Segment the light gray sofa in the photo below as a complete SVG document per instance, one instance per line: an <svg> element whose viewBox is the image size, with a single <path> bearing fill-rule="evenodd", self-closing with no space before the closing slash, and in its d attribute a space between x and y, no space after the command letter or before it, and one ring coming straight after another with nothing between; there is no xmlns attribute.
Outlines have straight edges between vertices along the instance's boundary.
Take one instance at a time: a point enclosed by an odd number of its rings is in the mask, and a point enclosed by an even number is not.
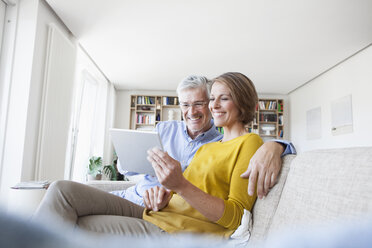
<svg viewBox="0 0 372 248"><path fill-rule="evenodd" d="M289 230L311 225L321 225L342 219L353 218L367 214L372 215L372 147L318 150L302 153L296 156L290 155L283 158L283 167L278 182L265 199L257 200L252 211L253 220L249 245L262 241L279 230ZM108 191L126 188L133 184L130 182L91 182L90 185ZM108 226L111 221L120 226L120 217L114 216L104 218L98 216L85 217L83 228L91 229L88 225L95 225L99 221L105 221ZM113 230L114 233L120 233L120 230Z"/></svg>

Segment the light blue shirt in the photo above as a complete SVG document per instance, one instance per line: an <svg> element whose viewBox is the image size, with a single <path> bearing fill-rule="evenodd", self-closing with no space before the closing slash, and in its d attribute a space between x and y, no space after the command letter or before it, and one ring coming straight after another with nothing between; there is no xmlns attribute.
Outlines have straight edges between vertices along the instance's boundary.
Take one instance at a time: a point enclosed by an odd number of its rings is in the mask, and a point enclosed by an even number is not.
<svg viewBox="0 0 372 248"><path fill-rule="evenodd" d="M294 146L291 142L284 140L278 139L274 139L269 141L273 141L281 144L285 146L285 150L283 152L281 156L282 157L286 155L292 154L296 154L296 150Z"/></svg>
<svg viewBox="0 0 372 248"><path fill-rule="evenodd" d="M155 130L159 133L163 146L163 148L171 157L180 162L183 172L190 163L196 152L202 145L212 142L220 141L224 136L218 132L212 120L211 121L212 127L207 131L201 134L194 139L193 139L188 135L185 123L182 121L167 121L158 123ZM112 193L144 207L142 196L147 189L157 186L161 186L156 177L145 175L143 179L139 181L136 185L131 187L124 191L115 191L110 193ZM282 140L273 140L279 143L283 144L287 146L282 156L289 154L293 154L296 152L294 147L290 142Z"/></svg>

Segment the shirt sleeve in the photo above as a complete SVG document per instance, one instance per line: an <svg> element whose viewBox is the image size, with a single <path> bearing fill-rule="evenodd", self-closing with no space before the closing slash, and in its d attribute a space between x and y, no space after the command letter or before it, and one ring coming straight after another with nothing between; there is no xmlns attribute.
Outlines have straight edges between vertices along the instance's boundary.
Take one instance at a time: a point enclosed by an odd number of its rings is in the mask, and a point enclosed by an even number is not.
<svg viewBox="0 0 372 248"><path fill-rule="evenodd" d="M244 172L245 172L249 164L249 161L256 151L263 143L261 139L258 135L250 135L238 149L236 156L237 156L236 162L233 170L231 178L229 194L228 199L225 199L224 202L225 206L223 215L216 223L226 228L234 230L239 227L244 211L244 209L251 210L257 197L256 194L249 196L247 192L248 180L239 176Z"/></svg>
<svg viewBox="0 0 372 248"><path fill-rule="evenodd" d="M282 157L286 155L293 154L295 155L296 154L296 150L294 146L290 141L278 139L274 139L269 141L273 141L281 144L285 146L285 150L283 152L281 156Z"/></svg>
<svg viewBox="0 0 372 248"><path fill-rule="evenodd" d="M161 136L163 128L163 122L158 122L155 129L156 129L156 133L157 131L160 137Z"/></svg>

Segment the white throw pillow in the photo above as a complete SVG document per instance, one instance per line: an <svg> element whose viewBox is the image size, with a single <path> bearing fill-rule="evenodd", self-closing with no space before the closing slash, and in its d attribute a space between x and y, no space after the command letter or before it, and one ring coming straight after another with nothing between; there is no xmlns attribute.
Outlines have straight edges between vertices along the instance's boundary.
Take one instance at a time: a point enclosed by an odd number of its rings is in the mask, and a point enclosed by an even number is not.
<svg viewBox="0 0 372 248"><path fill-rule="evenodd" d="M245 209L244 208L244 213L242 217L241 224L236 230L230 237L231 242L236 246L241 247L245 247L248 243L249 240L252 227L252 216L251 212Z"/></svg>

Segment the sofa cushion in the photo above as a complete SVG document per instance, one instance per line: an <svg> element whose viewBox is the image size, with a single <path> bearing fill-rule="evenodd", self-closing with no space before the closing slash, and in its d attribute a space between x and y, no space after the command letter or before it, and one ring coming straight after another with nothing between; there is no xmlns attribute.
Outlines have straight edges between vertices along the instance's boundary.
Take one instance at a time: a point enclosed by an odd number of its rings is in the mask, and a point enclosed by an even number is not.
<svg viewBox="0 0 372 248"><path fill-rule="evenodd" d="M275 231L286 229L296 229L303 226L328 224L335 220L353 218L359 216L364 213L372 213L372 147L366 147L362 148L353 148L321 150L306 152L301 154L292 162L290 171L287 178L278 207L275 213L268 235Z"/></svg>
<svg viewBox="0 0 372 248"><path fill-rule="evenodd" d="M253 224L251 232L251 236L249 242L251 244L261 240L265 239L266 235L279 202L281 195L283 187L285 183L292 160L297 156L293 155L288 155L282 158L282 168L276 184L270 191L267 196L263 199L257 199L252 211L252 216Z"/></svg>

